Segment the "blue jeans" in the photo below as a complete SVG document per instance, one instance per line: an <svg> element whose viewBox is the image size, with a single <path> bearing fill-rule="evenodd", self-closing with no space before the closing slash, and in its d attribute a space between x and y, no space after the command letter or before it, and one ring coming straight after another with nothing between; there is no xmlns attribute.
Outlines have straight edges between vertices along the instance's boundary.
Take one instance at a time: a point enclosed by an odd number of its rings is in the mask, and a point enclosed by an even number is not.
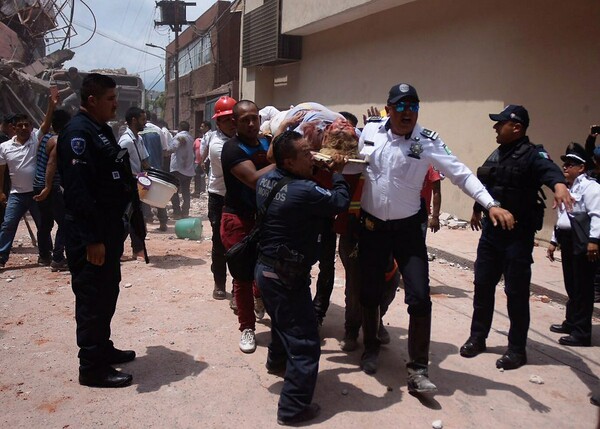
<svg viewBox="0 0 600 429"><path fill-rule="evenodd" d="M25 193L13 193L9 194L7 205L5 211L4 220L0 229L0 263L5 264L9 257L13 242L18 226L19 222L24 215L29 210L32 216L38 231L37 236L38 243L47 241L49 237L43 237L40 232L40 214L38 205L34 202L33 198L34 192L29 192ZM39 255L46 258L51 255Z"/></svg>

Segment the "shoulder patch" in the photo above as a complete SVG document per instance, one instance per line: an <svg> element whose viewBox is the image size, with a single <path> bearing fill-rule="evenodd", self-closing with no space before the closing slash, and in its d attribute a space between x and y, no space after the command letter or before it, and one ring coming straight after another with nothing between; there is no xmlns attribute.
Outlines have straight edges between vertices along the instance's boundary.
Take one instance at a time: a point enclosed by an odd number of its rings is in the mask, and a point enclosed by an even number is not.
<svg viewBox="0 0 600 429"><path fill-rule="evenodd" d="M542 156L542 158L550 160L550 157L548 153L544 151L539 151L538 153L541 158Z"/></svg>
<svg viewBox="0 0 600 429"><path fill-rule="evenodd" d="M436 132L428 129L424 129L421 131L421 135L432 140L436 140L439 136L440 135Z"/></svg>
<svg viewBox="0 0 600 429"><path fill-rule="evenodd" d="M79 137L75 137L71 139L71 147L74 153L79 156L83 154L85 150L86 146L86 142L84 138Z"/></svg>
<svg viewBox="0 0 600 429"><path fill-rule="evenodd" d="M315 189L320 193L326 196L331 196L331 192L330 191L319 186L315 186Z"/></svg>
<svg viewBox="0 0 600 429"><path fill-rule="evenodd" d="M364 145L367 146L374 146L374 142L373 141L365 140L364 141Z"/></svg>
<svg viewBox="0 0 600 429"><path fill-rule="evenodd" d="M443 142L442 147L444 150L448 155L452 155L452 152L448 146L444 143Z"/></svg>

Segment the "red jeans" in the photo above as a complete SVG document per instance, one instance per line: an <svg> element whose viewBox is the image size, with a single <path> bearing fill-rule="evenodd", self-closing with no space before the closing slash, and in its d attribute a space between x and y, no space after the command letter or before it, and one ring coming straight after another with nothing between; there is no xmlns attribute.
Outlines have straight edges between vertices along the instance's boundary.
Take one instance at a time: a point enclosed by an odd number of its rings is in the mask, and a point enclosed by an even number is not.
<svg viewBox="0 0 600 429"><path fill-rule="evenodd" d="M255 330L255 324L256 320L254 312L254 297L260 297L259 291L254 281L240 281L234 278L233 280L234 292L234 298L237 305L238 313L238 319L240 326L240 331L247 329ZM251 231L254 226L254 220L242 218L234 214L223 212L221 218L220 233L222 242L226 250L230 249L234 245L239 242Z"/></svg>

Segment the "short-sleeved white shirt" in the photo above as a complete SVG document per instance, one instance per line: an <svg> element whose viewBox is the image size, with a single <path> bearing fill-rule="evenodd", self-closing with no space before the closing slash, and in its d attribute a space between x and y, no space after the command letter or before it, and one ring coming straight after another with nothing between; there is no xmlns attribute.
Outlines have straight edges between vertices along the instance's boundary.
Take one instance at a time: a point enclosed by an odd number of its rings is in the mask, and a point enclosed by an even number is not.
<svg viewBox="0 0 600 429"><path fill-rule="evenodd" d="M39 146L40 136L40 131L35 129L31 134L29 139L23 144L17 143L16 136L0 145L0 165L6 165L9 171L11 182L11 188L10 193L20 193L33 192L33 183L35 174L37 157L37 150Z"/></svg>
<svg viewBox="0 0 600 429"><path fill-rule="evenodd" d="M128 127L120 138L118 143L122 148L126 148L128 151L132 173L135 174L142 172L142 161L148 159L149 155L141 137L138 134L137 138Z"/></svg>

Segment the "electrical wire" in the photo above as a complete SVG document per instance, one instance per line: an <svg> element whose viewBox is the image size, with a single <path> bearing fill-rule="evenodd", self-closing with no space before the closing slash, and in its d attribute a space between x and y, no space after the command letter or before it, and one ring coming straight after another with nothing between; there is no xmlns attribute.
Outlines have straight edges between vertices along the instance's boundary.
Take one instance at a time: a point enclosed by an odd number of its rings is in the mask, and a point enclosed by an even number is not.
<svg viewBox="0 0 600 429"><path fill-rule="evenodd" d="M67 44L67 42L69 42L72 25L74 16L75 4L75 0L71 0L71 11L68 24L67 25L68 30L67 30L65 39L64 41L61 49L65 49Z"/></svg>
<svg viewBox="0 0 600 429"><path fill-rule="evenodd" d="M146 53L148 55L153 56L160 59L164 58L158 55L157 55L135 46L114 38L114 36L108 35L101 31L96 29L94 34L97 34L112 41L132 49L142 52ZM76 24L88 30L93 31L90 27L82 23L75 21Z"/></svg>
<svg viewBox="0 0 600 429"><path fill-rule="evenodd" d="M87 29L93 33L90 36L86 41L79 45L74 47L71 47L71 49L76 49L81 47L87 44L93 37L96 33L100 34L97 30L97 22L96 17L92 9L86 4L84 0L80 0L80 1L89 11L92 17L93 21L93 29L92 29L81 24L77 24Z"/></svg>

